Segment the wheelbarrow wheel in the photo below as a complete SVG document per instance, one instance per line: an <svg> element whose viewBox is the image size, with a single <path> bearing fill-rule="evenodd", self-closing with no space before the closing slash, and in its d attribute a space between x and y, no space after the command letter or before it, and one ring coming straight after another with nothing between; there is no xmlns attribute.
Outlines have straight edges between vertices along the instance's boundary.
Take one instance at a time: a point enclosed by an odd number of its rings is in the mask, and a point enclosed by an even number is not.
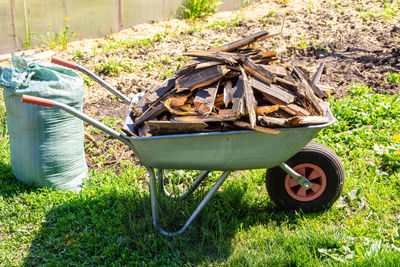
<svg viewBox="0 0 400 267"><path fill-rule="evenodd" d="M305 177L312 183L312 187L307 190L303 188L283 170L279 167L275 167L267 170L266 175L266 185L268 193L273 202L277 204L281 208L290 210L315 211L321 210L330 207L339 197L343 189L345 177L343 165L339 157L331 150L325 146L317 143L310 142L305 147L286 162L294 171Z"/></svg>

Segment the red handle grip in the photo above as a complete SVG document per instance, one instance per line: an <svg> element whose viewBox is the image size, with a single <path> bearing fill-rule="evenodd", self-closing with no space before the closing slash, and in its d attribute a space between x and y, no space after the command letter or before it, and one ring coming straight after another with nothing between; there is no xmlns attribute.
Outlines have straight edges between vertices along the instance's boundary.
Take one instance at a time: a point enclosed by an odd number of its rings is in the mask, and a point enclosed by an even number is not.
<svg viewBox="0 0 400 267"><path fill-rule="evenodd" d="M27 103L41 106L52 107L54 106L54 101L52 100L47 99L43 98L26 95L23 95L21 101L23 103Z"/></svg>
<svg viewBox="0 0 400 267"><path fill-rule="evenodd" d="M76 69L77 64L73 62L71 62L67 60L65 60L61 58L56 57L52 57L51 61L52 63L60 65L68 68L75 69Z"/></svg>

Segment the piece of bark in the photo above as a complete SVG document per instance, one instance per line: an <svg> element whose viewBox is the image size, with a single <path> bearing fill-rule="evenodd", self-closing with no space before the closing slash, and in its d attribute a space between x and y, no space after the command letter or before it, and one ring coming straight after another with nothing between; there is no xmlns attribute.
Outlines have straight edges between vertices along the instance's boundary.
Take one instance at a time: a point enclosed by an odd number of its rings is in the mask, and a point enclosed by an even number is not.
<svg viewBox="0 0 400 267"><path fill-rule="evenodd" d="M257 131L269 134L273 134L275 135L280 134L280 131L273 129L263 127L259 126L252 127L251 124L243 121L233 121L234 125L241 128L254 130Z"/></svg>
<svg viewBox="0 0 400 267"><path fill-rule="evenodd" d="M265 115L273 112L278 110L280 106L281 105L274 105L270 106L257 106L255 109L256 114L259 115Z"/></svg>
<svg viewBox="0 0 400 267"><path fill-rule="evenodd" d="M185 56L189 56L196 57L200 59L204 59L210 61L216 61L225 63L231 65L233 65L237 63L237 58L236 54L232 53L224 53L222 52L218 53L214 53L207 51L190 51L182 54Z"/></svg>
<svg viewBox="0 0 400 267"><path fill-rule="evenodd" d="M257 55L249 56L250 59L254 60L258 60L263 58L276 57L278 56L276 55L278 55L276 51L272 50L268 51L256 54Z"/></svg>
<svg viewBox="0 0 400 267"><path fill-rule="evenodd" d="M323 111L318 102L313 92L309 86L304 85L300 80L302 79L298 78L299 79L297 89L298 100L302 105L305 108L312 114L310 115L323 115ZM294 72L296 73L295 69Z"/></svg>
<svg viewBox="0 0 400 267"><path fill-rule="evenodd" d="M270 127L277 127L275 126L282 127L286 127L286 121L287 119L282 118L278 118L267 116L258 116L257 119L263 124Z"/></svg>
<svg viewBox="0 0 400 267"><path fill-rule="evenodd" d="M150 132L149 131L149 127L148 129L147 125L143 125L138 129L138 133L140 137L147 137L151 136Z"/></svg>
<svg viewBox="0 0 400 267"><path fill-rule="evenodd" d="M224 87L223 99L225 106L226 108L232 100L233 96L233 91L232 82L229 80L225 82Z"/></svg>
<svg viewBox="0 0 400 267"><path fill-rule="evenodd" d="M267 70L260 65L257 64L251 60L242 55L239 55L240 60L243 65L244 69L251 75L258 78L263 81L269 84L273 82L275 77L272 73Z"/></svg>
<svg viewBox="0 0 400 267"><path fill-rule="evenodd" d="M321 63L318 68L316 72L314 74L312 78L313 79L311 79L314 84L319 84L321 75L322 75L323 71L325 67L324 63Z"/></svg>
<svg viewBox="0 0 400 267"><path fill-rule="evenodd" d="M254 128L256 125L256 116L255 107L257 104L257 102L255 98L250 84L246 74L243 68L241 66L241 72L243 79L243 93L245 100L246 107L250 122L251 127Z"/></svg>
<svg viewBox="0 0 400 267"><path fill-rule="evenodd" d="M185 90L191 90L209 85L223 77L229 70L223 65L219 65L208 68L204 68L192 71L181 77L176 80L176 86L177 92L181 92Z"/></svg>
<svg viewBox="0 0 400 267"><path fill-rule="evenodd" d="M278 100L282 103L287 104L292 103L296 98L296 96L288 90L278 85L272 84L266 84L256 79L252 79L251 82L251 86L255 89L261 92L265 95L273 97Z"/></svg>
<svg viewBox="0 0 400 267"><path fill-rule="evenodd" d="M215 100L218 89L218 87L219 83L214 83L208 86L197 90L196 96L194 99L194 103L198 109L199 113L203 115L208 115L212 110Z"/></svg>
<svg viewBox="0 0 400 267"><path fill-rule="evenodd" d="M234 121L238 119L238 116L234 115L230 115L220 116L216 115L218 116L178 116L173 118L173 121L188 122L213 122L230 121Z"/></svg>
<svg viewBox="0 0 400 267"><path fill-rule="evenodd" d="M295 66L293 69L293 70L297 75L300 79L302 83L305 87L309 87L308 89L314 93L317 97L324 99L328 97L325 92L324 92L318 88L319 87L315 85L315 83L310 80L307 76L299 67Z"/></svg>
<svg viewBox="0 0 400 267"><path fill-rule="evenodd" d="M201 132L208 126L206 123L202 122L192 122L188 123L188 122L165 121L148 121L144 123L147 127L150 134L154 136L155 135L181 134L183 134Z"/></svg>
<svg viewBox="0 0 400 267"><path fill-rule="evenodd" d="M244 85L243 78L243 76L240 76L236 84L232 89L233 94L232 95L232 104L233 102L232 109L235 115L244 115L245 113L245 105L243 89Z"/></svg>
<svg viewBox="0 0 400 267"><path fill-rule="evenodd" d="M262 31L261 31L251 35L239 40L220 46L210 49L207 51L214 52L231 51L238 48L248 45L257 41L261 38L268 36L268 32L264 30Z"/></svg>
<svg viewBox="0 0 400 267"><path fill-rule="evenodd" d="M327 123L329 122L329 119L327 117L319 116L296 116L287 120L287 125L292 127L310 125L315 125Z"/></svg>
<svg viewBox="0 0 400 267"><path fill-rule="evenodd" d="M163 103L159 103L158 105L150 109L148 112L144 113L136 119L134 123L134 127L137 128L143 125L143 124L146 120L150 120L156 117L167 110Z"/></svg>

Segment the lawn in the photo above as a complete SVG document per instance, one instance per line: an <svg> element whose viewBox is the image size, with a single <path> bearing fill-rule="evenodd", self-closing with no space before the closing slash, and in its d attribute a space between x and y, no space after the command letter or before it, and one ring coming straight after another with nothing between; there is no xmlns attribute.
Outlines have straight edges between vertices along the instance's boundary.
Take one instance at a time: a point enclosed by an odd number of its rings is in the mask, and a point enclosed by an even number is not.
<svg viewBox="0 0 400 267"><path fill-rule="evenodd" d="M398 209L400 192L400 169L399 158L400 142L399 129L400 101L399 97L372 93L366 86L355 84L346 98L331 101L331 108L338 122L320 133L315 140L333 149L342 159L346 173L346 182L343 195L333 207L325 211L305 214L301 212L292 213L279 210L269 199L264 184L265 170L252 170L233 173L187 232L175 238L160 236L152 226L150 203L146 171L128 161L121 162L122 168L120 175L116 176L113 170L98 171L91 170L89 180L79 194L48 189L33 189L20 183L13 178L9 160L9 148L5 120L5 108L1 106L1 156L0 169L2 178L0 182L0 262L4 265L73 265L122 265L126 264L147 265L275 265L279 266L354 265L378 265L393 266L400 263L400 214ZM213 174L203 188L192 197L181 203L163 197L160 204L163 209L162 224L168 230L176 229L182 224L218 175ZM197 172L184 173L189 181Z"/></svg>

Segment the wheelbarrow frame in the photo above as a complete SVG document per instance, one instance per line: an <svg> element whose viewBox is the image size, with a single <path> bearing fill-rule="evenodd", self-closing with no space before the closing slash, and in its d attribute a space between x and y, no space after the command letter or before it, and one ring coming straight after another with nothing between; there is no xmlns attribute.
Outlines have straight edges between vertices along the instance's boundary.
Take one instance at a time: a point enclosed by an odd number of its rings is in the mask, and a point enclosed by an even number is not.
<svg viewBox="0 0 400 267"><path fill-rule="evenodd" d="M293 128L278 128L279 134L275 135L248 130L223 132L200 133L146 137L133 137L120 133L79 111L65 104L47 99L24 95L21 102L49 107L55 107L63 110L105 132L129 146L149 173L149 184L151 199L152 215L154 227L162 234L166 236L174 236L184 232L192 223L233 170L273 168L277 166L281 168L305 189L309 189L312 185L309 180L292 169L285 162L303 148L322 128L330 126L336 121L328 107L327 115L329 122L324 124ZM163 169L181 169L204 170L183 195L174 198L181 199L192 193L207 176L210 171L224 171L191 215L182 228L175 232L167 232L161 227L157 199L157 179L162 190L166 195L170 196L164 186ZM131 105L132 101L127 97L88 70L78 64L54 57L51 62L70 68L76 69L86 74L126 103ZM129 113L123 126L133 131L133 121ZM155 174L158 168L158 180Z"/></svg>

